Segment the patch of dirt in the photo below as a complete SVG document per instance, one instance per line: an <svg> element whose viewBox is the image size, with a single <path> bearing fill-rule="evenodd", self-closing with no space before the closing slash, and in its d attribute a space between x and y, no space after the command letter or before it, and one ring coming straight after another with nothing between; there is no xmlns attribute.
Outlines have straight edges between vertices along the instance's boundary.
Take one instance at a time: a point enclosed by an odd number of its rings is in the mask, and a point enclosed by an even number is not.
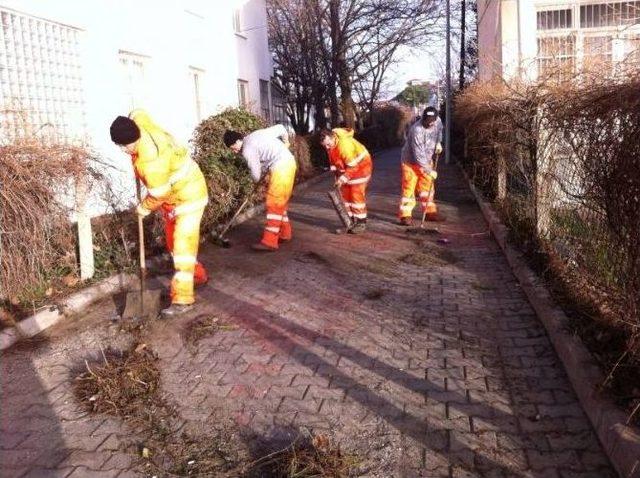
<svg viewBox="0 0 640 478"><path fill-rule="evenodd" d="M323 256L315 252L311 251L307 251L293 258L297 261L304 263L316 263L326 265L330 264L329 260Z"/></svg>
<svg viewBox="0 0 640 478"><path fill-rule="evenodd" d="M412 265L422 267L441 267L457 263L459 259L454 253L445 248L437 247L427 243L428 244L423 244L422 250L404 255L398 258L401 262Z"/></svg>
<svg viewBox="0 0 640 478"><path fill-rule="evenodd" d="M236 330L237 326L221 323L219 318L209 315L201 315L187 323L187 324L182 335L183 340L193 353L197 350L198 343L204 338L212 335L220 331L227 331Z"/></svg>
<svg viewBox="0 0 640 478"><path fill-rule="evenodd" d="M489 284L477 282L473 282L471 285L472 288L479 291L492 291L496 289L495 287Z"/></svg>
<svg viewBox="0 0 640 478"><path fill-rule="evenodd" d="M363 295L366 299L371 300L377 300L381 299L384 295L385 294L385 290L376 288L377 289L371 289L364 292Z"/></svg>

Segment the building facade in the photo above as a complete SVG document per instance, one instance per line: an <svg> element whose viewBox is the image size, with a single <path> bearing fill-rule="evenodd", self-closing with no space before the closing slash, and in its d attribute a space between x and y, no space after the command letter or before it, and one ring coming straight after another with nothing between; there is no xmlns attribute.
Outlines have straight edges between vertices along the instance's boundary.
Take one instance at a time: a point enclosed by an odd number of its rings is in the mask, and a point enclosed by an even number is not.
<svg viewBox="0 0 640 478"><path fill-rule="evenodd" d="M144 108L164 127L184 143L188 142L196 125L203 119L227 107L243 105L268 119L272 117L271 94L272 60L268 49L265 0L240 0L217 2L202 0L135 1L103 0L0 0L0 114L1 137L5 140L32 132L45 137L83 142L123 174L111 173L114 184L121 180L125 191L131 192L131 170L122 154L110 141L108 127L116 115L125 115L134 108Z"/></svg>
<svg viewBox="0 0 640 478"><path fill-rule="evenodd" d="M499 77L510 79L541 80L550 76L569 77L579 72L591 69L614 74L626 65L640 65L640 1L556 0L478 0L478 11L479 79L484 82Z"/></svg>

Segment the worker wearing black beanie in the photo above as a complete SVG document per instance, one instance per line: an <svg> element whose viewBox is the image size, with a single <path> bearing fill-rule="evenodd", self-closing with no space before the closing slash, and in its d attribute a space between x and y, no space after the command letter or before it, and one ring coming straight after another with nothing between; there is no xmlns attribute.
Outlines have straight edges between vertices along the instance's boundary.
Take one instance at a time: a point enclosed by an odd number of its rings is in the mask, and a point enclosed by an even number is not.
<svg viewBox="0 0 640 478"><path fill-rule="evenodd" d="M135 209L140 218L146 217L154 211L161 211L164 218L167 250L172 254L175 270L170 289L171 305L160 313L167 318L187 312L195 301L194 286L206 283L208 279L207 271L197 259L200 231L200 223L208 198L206 181L198 165L191 159L188 149L179 143L166 131L153 121L145 111L137 109L131 112L128 117L118 116L113 122L110 128L111 139L130 155L135 175L145 186L146 194Z"/></svg>
<svg viewBox="0 0 640 478"><path fill-rule="evenodd" d="M127 145L136 142L140 137L140 129L132 119L124 116L118 116L111 125L110 132L111 140L118 145Z"/></svg>

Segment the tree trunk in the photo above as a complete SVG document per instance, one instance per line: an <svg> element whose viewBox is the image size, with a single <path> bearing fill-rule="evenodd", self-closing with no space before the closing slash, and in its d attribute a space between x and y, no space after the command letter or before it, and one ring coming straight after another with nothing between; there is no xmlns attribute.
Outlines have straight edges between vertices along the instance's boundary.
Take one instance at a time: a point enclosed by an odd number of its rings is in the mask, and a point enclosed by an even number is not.
<svg viewBox="0 0 640 478"><path fill-rule="evenodd" d="M460 60L459 83L459 88L460 90L464 89L465 83L466 57L466 46L465 42L466 34L466 0L461 0L461 29L460 52Z"/></svg>

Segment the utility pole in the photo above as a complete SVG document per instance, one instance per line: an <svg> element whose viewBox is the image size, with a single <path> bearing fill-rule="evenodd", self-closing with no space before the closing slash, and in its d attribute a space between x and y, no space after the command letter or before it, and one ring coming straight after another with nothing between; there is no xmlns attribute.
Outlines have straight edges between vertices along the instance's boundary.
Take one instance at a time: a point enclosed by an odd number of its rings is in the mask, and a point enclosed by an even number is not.
<svg viewBox="0 0 640 478"><path fill-rule="evenodd" d="M446 102L445 113L446 117L445 122L445 164L449 164L450 160L450 138L451 116L451 21L450 0L446 0Z"/></svg>
<svg viewBox="0 0 640 478"><path fill-rule="evenodd" d="M460 60L459 83L459 89L462 90L465 85L465 78L466 56L466 0L461 0L461 19L460 23L461 27L460 48Z"/></svg>

